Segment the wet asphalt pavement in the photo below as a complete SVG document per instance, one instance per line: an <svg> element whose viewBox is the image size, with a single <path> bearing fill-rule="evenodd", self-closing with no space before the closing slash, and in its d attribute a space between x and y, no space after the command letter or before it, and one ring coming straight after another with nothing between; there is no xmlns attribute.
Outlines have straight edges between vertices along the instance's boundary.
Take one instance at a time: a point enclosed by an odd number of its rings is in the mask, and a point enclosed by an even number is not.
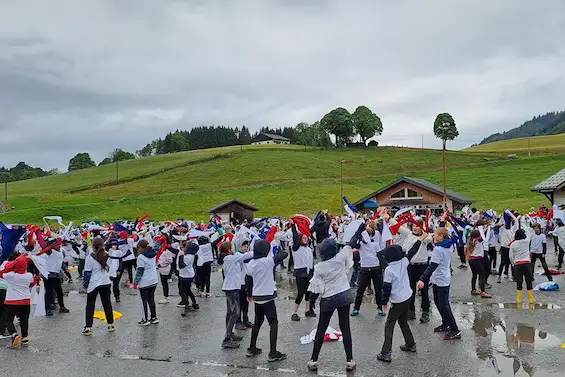
<svg viewBox="0 0 565 377"><path fill-rule="evenodd" d="M72 313L45 317L32 317L30 325L31 344L25 348L15 350L0 348L0 367L4 375L41 376L155 376L278 376L309 375L305 367L312 350L312 344L302 346L299 339L317 326L317 318L304 318L299 322L290 322L293 303L293 279L283 271L278 275L279 295L277 302L279 321L278 350L288 354L287 360L273 364L267 363L268 327L266 321L260 333L258 346L266 352L253 360L245 356L251 331L241 333L245 338L238 350L223 350L220 345L225 331L225 300L221 291L221 273L215 272L212 276L214 298L197 298L202 310L181 318L182 309L175 307L179 296L172 296L170 304L156 307L161 324L144 327L136 326L141 317L141 301L136 293L126 288L122 293L122 302L113 306L125 315L116 321L116 333L108 333L103 322L95 320L93 337L84 337L80 333L84 325L85 295L76 293L80 283L65 284L65 290L71 291L64 301ZM385 365L375 359L382 345L385 319L375 317L376 309L371 296L367 296L359 317L351 318L354 354L358 367L353 376L565 376L565 308L565 295L560 292L535 292L538 303L535 308L517 308L515 304L515 284L504 278L501 285L491 276L493 299L484 299L470 296L470 271L454 268L452 287L452 301L455 314L463 334L463 340L449 342L442 340L440 335L433 333L433 328L440 323L439 316L432 303L432 318L429 324L410 323L419 349L417 354L407 354L397 351L403 340L399 327L395 328L393 362ZM344 367L345 357L342 343L324 343L320 357L319 376L346 375ZM559 275L554 279L561 285L565 285L565 277ZM177 294L176 283L170 282L172 293ZM536 276L536 284L547 280L542 276ZM338 329L336 314L330 325ZM555 258L552 252L548 258L551 266ZM163 294L159 285L157 299ZM99 301L96 310L103 310ZM454 255L453 266L458 265Z"/></svg>

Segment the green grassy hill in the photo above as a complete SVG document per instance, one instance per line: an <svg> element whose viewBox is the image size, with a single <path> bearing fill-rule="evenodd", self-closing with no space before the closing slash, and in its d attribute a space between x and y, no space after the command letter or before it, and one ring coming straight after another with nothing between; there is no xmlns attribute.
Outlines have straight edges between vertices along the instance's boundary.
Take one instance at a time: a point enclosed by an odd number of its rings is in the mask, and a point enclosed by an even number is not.
<svg viewBox="0 0 565 377"><path fill-rule="evenodd" d="M119 163L119 184L116 184L116 165L103 166L60 175L10 183L8 187L8 204L17 208L0 216L0 220L11 223L39 222L44 215L60 215L66 220L114 220L148 214L154 219L161 220L183 217L197 220L208 219L208 208L234 197L259 207L258 216L280 215L287 216L296 213L312 214L323 208L334 212L341 211L343 205L340 198L340 161L347 160L343 165L344 194L352 200L356 200L389 183L401 175L420 177L441 185L441 151L384 147L361 149L328 150L308 149L297 146L247 146L222 148L163 155ZM504 153L453 151L447 153L448 165L448 187L474 198L477 206L499 209L510 206L521 209L528 209L545 201L543 197L529 191L530 187L565 166L565 156L551 155L507 160Z"/></svg>
<svg viewBox="0 0 565 377"><path fill-rule="evenodd" d="M510 154L513 153L520 155L528 155L528 151L532 154L550 154L565 153L565 134L557 134L559 135L544 136L540 136L499 141L472 147L465 150L471 152L497 152Z"/></svg>

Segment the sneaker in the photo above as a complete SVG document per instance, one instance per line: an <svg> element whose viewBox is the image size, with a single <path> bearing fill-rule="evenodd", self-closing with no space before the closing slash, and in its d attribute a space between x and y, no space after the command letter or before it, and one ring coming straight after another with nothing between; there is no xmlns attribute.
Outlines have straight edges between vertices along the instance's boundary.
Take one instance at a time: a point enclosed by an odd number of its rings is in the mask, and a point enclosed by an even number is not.
<svg viewBox="0 0 565 377"><path fill-rule="evenodd" d="M244 323L236 323L235 328L235 329L240 331L244 331L248 329L247 326L246 327Z"/></svg>
<svg viewBox="0 0 565 377"><path fill-rule="evenodd" d="M253 323L252 323L249 321L245 321L244 324L247 328L253 328Z"/></svg>
<svg viewBox="0 0 565 377"><path fill-rule="evenodd" d="M116 297L115 300L116 303L120 303L121 301L120 297Z"/></svg>
<svg viewBox="0 0 565 377"><path fill-rule="evenodd" d="M85 327L82 332L82 334L86 336L90 336L93 335L92 329L87 327Z"/></svg>
<svg viewBox="0 0 565 377"><path fill-rule="evenodd" d="M51 310L47 310L46 312L46 316L48 317L53 316L53 312Z"/></svg>
<svg viewBox="0 0 565 377"><path fill-rule="evenodd" d="M510 282L514 282L514 277L512 276L509 277Z"/></svg>
<svg viewBox="0 0 565 377"><path fill-rule="evenodd" d="M503 277L499 276L498 275L497 282L499 285L501 282L501 278Z"/></svg>
<svg viewBox="0 0 565 377"><path fill-rule="evenodd" d="M212 296L212 294L210 293L206 293L205 296L207 298L211 298Z"/></svg>
<svg viewBox="0 0 565 377"><path fill-rule="evenodd" d="M350 316L354 317L359 315L359 310L354 309L351 313Z"/></svg>
<svg viewBox="0 0 565 377"><path fill-rule="evenodd" d="M492 287L492 285L488 283L485 283L485 289L491 289Z"/></svg>
<svg viewBox="0 0 565 377"><path fill-rule="evenodd" d="M415 311L409 311L408 316L408 320L414 320L416 319L416 315Z"/></svg>
<svg viewBox="0 0 565 377"><path fill-rule="evenodd" d="M481 295L481 292L477 290L472 290L471 293L474 297L475 296Z"/></svg>
<svg viewBox="0 0 565 377"><path fill-rule="evenodd" d="M184 308L189 304L187 303L183 303L182 301L176 305L178 308Z"/></svg>
<svg viewBox="0 0 565 377"><path fill-rule="evenodd" d="M442 338L445 340L457 340L461 339L461 331L459 330L451 330Z"/></svg>
<svg viewBox="0 0 565 377"><path fill-rule="evenodd" d="M315 312L312 310L308 310L310 311L305 312L305 317L315 317L317 316Z"/></svg>
<svg viewBox="0 0 565 377"><path fill-rule="evenodd" d="M467 269L467 265L465 264L461 264L457 267L460 269Z"/></svg>
<svg viewBox="0 0 565 377"><path fill-rule="evenodd" d="M378 309L376 315L382 317L386 316L386 314L382 309Z"/></svg>
<svg viewBox="0 0 565 377"><path fill-rule="evenodd" d="M368 289L366 293L367 296L370 296L374 294L373 290L372 289Z"/></svg>
<svg viewBox="0 0 565 377"><path fill-rule="evenodd" d="M29 337L23 337L21 343L24 347L25 346L29 345L30 340Z"/></svg>
<svg viewBox="0 0 565 377"><path fill-rule="evenodd" d="M63 307L59 309L59 313L62 314L70 313L70 310L64 307Z"/></svg>
<svg viewBox="0 0 565 377"><path fill-rule="evenodd" d="M413 353L417 352L416 346L415 344L410 346L405 344L400 346L400 350L404 352L409 352Z"/></svg>
<svg viewBox="0 0 565 377"><path fill-rule="evenodd" d="M429 311L423 311L420 319L420 323L428 323L430 320Z"/></svg>
<svg viewBox="0 0 565 377"><path fill-rule="evenodd" d="M480 294L481 298L492 298L492 295L491 294L486 292L483 292Z"/></svg>
<svg viewBox="0 0 565 377"><path fill-rule="evenodd" d="M200 308L199 304L193 304L192 307L193 310L199 310Z"/></svg>
<svg viewBox="0 0 565 377"><path fill-rule="evenodd" d="M282 353L278 351L277 351L273 353L269 353L267 362L275 362L285 360L287 357L287 355Z"/></svg>
<svg viewBox="0 0 565 377"><path fill-rule="evenodd" d="M16 335L12 335L12 341L10 347L13 348L18 348L21 344L21 337L19 335L15 334Z"/></svg>
<svg viewBox="0 0 565 377"><path fill-rule="evenodd" d="M227 349L235 349L240 347L240 344L237 342L231 339L224 339L224 340L222 343L222 348Z"/></svg>
<svg viewBox="0 0 565 377"><path fill-rule="evenodd" d="M108 325L108 332L114 332L115 330L115 326L113 324L109 324L111 325Z"/></svg>
<svg viewBox="0 0 565 377"><path fill-rule="evenodd" d="M254 357L262 353L262 349L255 347L251 347L247 349L246 357Z"/></svg>
<svg viewBox="0 0 565 377"><path fill-rule="evenodd" d="M168 298L164 297L163 299L159 300L159 302L157 303L162 304L167 304L169 303Z"/></svg>
<svg viewBox="0 0 565 377"><path fill-rule="evenodd" d="M11 338L11 335L4 333L5 334L0 334L0 340L5 339Z"/></svg>
<svg viewBox="0 0 565 377"><path fill-rule="evenodd" d="M350 360L352 361L346 362L346 371L349 372L354 371L356 368L356 362L354 360Z"/></svg>
<svg viewBox="0 0 565 377"><path fill-rule="evenodd" d="M318 361L314 361L310 360L307 364L307 368L308 370L313 372L318 370L319 363Z"/></svg>
<svg viewBox="0 0 565 377"><path fill-rule="evenodd" d="M299 318L298 314L294 313L293 315L292 313L291 320L297 322L295 321L300 321L300 316Z"/></svg>
<svg viewBox="0 0 565 377"><path fill-rule="evenodd" d="M153 318L149 320L150 324L159 324L159 322L158 318L154 317L156 318Z"/></svg>
<svg viewBox="0 0 565 377"><path fill-rule="evenodd" d="M434 332L436 333L449 332L450 330L450 326L448 325L443 324L439 326L435 328L434 327Z"/></svg>
<svg viewBox="0 0 565 377"><path fill-rule="evenodd" d="M144 326L148 326L152 323L151 322L145 319L143 319L137 323L139 324L137 325Z"/></svg>
<svg viewBox="0 0 565 377"><path fill-rule="evenodd" d="M379 353L377 356L377 360L385 362L389 362L389 364L392 360L392 356L391 353Z"/></svg>
<svg viewBox="0 0 565 377"><path fill-rule="evenodd" d="M70 278L68 281L68 284L72 284L73 282L72 278L71 280Z"/></svg>
<svg viewBox="0 0 565 377"><path fill-rule="evenodd" d="M243 340L243 336L232 334L230 338L233 341L239 342Z"/></svg>

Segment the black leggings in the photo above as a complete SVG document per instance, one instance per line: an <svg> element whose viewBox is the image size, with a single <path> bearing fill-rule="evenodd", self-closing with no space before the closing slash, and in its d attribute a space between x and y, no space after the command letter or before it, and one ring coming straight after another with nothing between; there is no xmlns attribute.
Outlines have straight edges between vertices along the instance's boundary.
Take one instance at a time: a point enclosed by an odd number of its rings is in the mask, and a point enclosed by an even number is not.
<svg viewBox="0 0 565 377"><path fill-rule="evenodd" d="M206 293L210 293L210 283L211 271L211 267L212 261L204 263L202 266L197 267L198 271L198 284L197 288L198 288L200 292L204 292L206 289Z"/></svg>
<svg viewBox="0 0 565 377"><path fill-rule="evenodd" d="M509 271L509 267L512 268L509 256L509 248L507 247L501 247L500 251L501 257L501 261L498 272L498 276L502 276L503 270L505 275L508 275Z"/></svg>
<svg viewBox="0 0 565 377"><path fill-rule="evenodd" d="M29 323L29 319L31 307L30 305L6 305L6 312L4 317L7 330L12 335L17 333L14 323L14 318L18 317L20 322L21 334L22 337L28 337Z"/></svg>
<svg viewBox="0 0 565 377"><path fill-rule="evenodd" d="M148 305L151 315L150 319L154 319L157 318L156 311L155 301L155 297L156 285L152 285L154 286L139 289L142 301L143 308L144 312L144 318L148 321Z"/></svg>
<svg viewBox="0 0 565 377"><path fill-rule="evenodd" d="M492 269L496 269L497 263L497 252L495 247L491 246L488 251L489 258L492 266ZM489 267L489 272L490 270L490 265Z"/></svg>
<svg viewBox="0 0 565 377"><path fill-rule="evenodd" d="M514 266L514 276L517 288L517 290L523 290L523 279L526 283L527 290L532 290L533 288L532 282L533 278L531 267L529 263L527 264L518 264Z"/></svg>
<svg viewBox="0 0 565 377"><path fill-rule="evenodd" d="M135 276L133 274L133 268L137 268L137 260L135 259L131 259L133 260L123 261L123 270L127 270L128 274L128 282L131 284L133 284L133 280Z"/></svg>
<svg viewBox="0 0 565 377"><path fill-rule="evenodd" d="M270 327L270 353L272 354L276 352L277 341L278 331L278 323L277 312L274 299L268 302L263 304L255 304L255 319L252 331L250 344L250 348L256 348L257 339L259 334L259 331L266 317Z"/></svg>
<svg viewBox="0 0 565 377"><path fill-rule="evenodd" d="M55 304L55 296L56 294L60 309L65 307L64 305L63 292L60 278L56 277L57 278L49 278L44 280L45 284L45 296L46 308L48 311L51 310L51 306Z"/></svg>
<svg viewBox="0 0 565 377"><path fill-rule="evenodd" d="M350 309L350 304L349 305L337 308L339 324L340 329L342 333L343 340L346 356L346 361L349 362L353 360L352 341L350 326L350 317L349 313ZM335 309L330 311L320 312L319 320L315 337L313 350L311 359L314 361L318 361L319 354L322 347L325 334Z"/></svg>
<svg viewBox="0 0 565 377"><path fill-rule="evenodd" d="M565 254L565 250L560 246L559 246L558 263L558 268L561 269L563 262Z"/></svg>
<svg viewBox="0 0 565 377"><path fill-rule="evenodd" d="M248 313L249 307L249 303L247 300L247 294L244 284L240 290L239 296L240 304L240 319L239 321L240 323L249 321Z"/></svg>
<svg viewBox="0 0 565 377"><path fill-rule="evenodd" d="M115 277L113 277L111 278L112 284L112 288L113 294L116 300L119 300L120 296L120 289L119 285L121 280L122 274L120 274Z"/></svg>
<svg viewBox="0 0 565 377"><path fill-rule="evenodd" d="M165 298L168 298L169 296L169 289L168 280L170 276L171 275L166 275L160 274L160 278L163 289L163 294Z"/></svg>
<svg viewBox="0 0 565 377"><path fill-rule="evenodd" d="M471 269L472 274L471 285L472 290L475 291L476 287L477 277L479 280L479 285L481 292L485 292L485 286L486 278L485 267L483 259L469 259L469 265Z"/></svg>
<svg viewBox="0 0 565 377"><path fill-rule="evenodd" d="M189 305L189 301L189 297L193 305L197 304L196 303L196 300L194 295L191 289L191 287L193 280L192 278L185 278L179 277L178 287L179 289L179 294L181 298L181 302L182 304L187 306Z"/></svg>
<svg viewBox="0 0 565 377"><path fill-rule="evenodd" d="M382 309L382 294L383 276L380 267L373 267L371 268L361 268L359 275L359 281L355 301L354 309L359 310L362 302L364 293L367 287L370 287L372 281L375 291L374 289L375 294L376 302L378 309Z"/></svg>
<svg viewBox="0 0 565 377"><path fill-rule="evenodd" d="M300 305L304 297L309 303L311 300L312 296L311 292L307 290L308 288L310 279L307 277L296 277L297 291L297 296L295 300L295 304ZM315 302L315 297L314 300Z"/></svg>
<svg viewBox="0 0 565 377"><path fill-rule="evenodd" d="M533 253L531 255L532 260L531 261L532 273L532 277L534 272L536 262L538 259L540 260L545 274L549 281L553 281L552 275L550 274L548 266L545 258L545 254L541 254Z"/></svg>
<svg viewBox="0 0 565 377"><path fill-rule="evenodd" d="M86 313L86 326L84 327L91 328L93 325L93 319L95 308L96 298L99 293L104 310L107 322L110 325L114 323L114 319L112 306L110 298L110 285L103 285L97 287L92 291L87 294Z"/></svg>
<svg viewBox="0 0 565 377"><path fill-rule="evenodd" d="M463 245L459 245L461 246L457 246L457 249L458 255L460 259L461 264L465 265L467 263L465 253L465 249Z"/></svg>

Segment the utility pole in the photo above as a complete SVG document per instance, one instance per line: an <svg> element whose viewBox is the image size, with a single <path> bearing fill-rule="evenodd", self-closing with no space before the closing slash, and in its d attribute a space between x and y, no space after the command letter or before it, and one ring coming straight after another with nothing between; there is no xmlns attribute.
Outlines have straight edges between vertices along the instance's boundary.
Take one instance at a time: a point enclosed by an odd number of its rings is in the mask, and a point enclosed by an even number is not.
<svg viewBox="0 0 565 377"><path fill-rule="evenodd" d="M424 147L424 136L425 135L421 134L421 148L423 151Z"/></svg>
<svg viewBox="0 0 565 377"><path fill-rule="evenodd" d="M116 160L116 184L119 184L119 162L120 161Z"/></svg>
<svg viewBox="0 0 565 377"><path fill-rule="evenodd" d="M531 156L530 143L530 139L528 136L528 156Z"/></svg>
<svg viewBox="0 0 565 377"><path fill-rule="evenodd" d="M6 176L5 184L4 189L5 187L5 200L7 203L8 197L8 179Z"/></svg>

